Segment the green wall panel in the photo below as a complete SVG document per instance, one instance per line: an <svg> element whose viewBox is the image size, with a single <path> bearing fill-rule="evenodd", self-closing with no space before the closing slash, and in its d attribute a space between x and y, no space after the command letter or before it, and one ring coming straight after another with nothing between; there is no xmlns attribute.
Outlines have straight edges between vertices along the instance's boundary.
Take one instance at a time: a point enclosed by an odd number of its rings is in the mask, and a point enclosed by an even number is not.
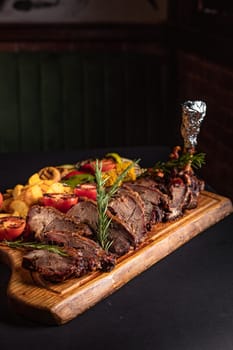
<svg viewBox="0 0 233 350"><path fill-rule="evenodd" d="M0 118L1 124L0 149L3 151L11 151L20 149L21 145L21 138L20 136L21 128L19 116L20 116L19 105L19 89L18 60L18 56L6 53L2 53L0 56Z"/></svg>
<svg viewBox="0 0 233 350"><path fill-rule="evenodd" d="M145 142L146 128L146 111L145 98L146 94L145 85L145 69L146 63L144 57L140 55L136 56L132 55L128 55L126 63L126 119L125 130L127 133L125 136L125 141L127 145L135 144L138 145Z"/></svg>
<svg viewBox="0 0 233 350"><path fill-rule="evenodd" d="M154 57L148 57L145 72L145 83L146 97L145 95L146 103L145 101L146 109L146 121L147 125L145 130L147 137L148 144L163 144L167 138L165 133L161 132L163 129L162 125L166 123L168 124L163 112L164 104L168 101L164 101L163 98L162 84L164 84L163 80L162 69L162 65L156 64ZM167 134L169 128L169 124L165 128Z"/></svg>
<svg viewBox="0 0 233 350"><path fill-rule="evenodd" d="M30 146L30 149L40 149L42 146L42 132L40 94L40 55L22 53L19 56L18 62L19 66L19 103L20 101L19 110L19 118L21 129L21 147L23 151L27 151Z"/></svg>
<svg viewBox="0 0 233 350"><path fill-rule="evenodd" d="M84 83L83 81L84 97L84 145L87 146L92 145L93 147L105 145L106 144L104 131L105 127L105 107L104 109L105 101L105 93L104 70L105 70L104 63L105 62L104 57L97 55L92 54L88 54L83 56L83 75Z"/></svg>
<svg viewBox="0 0 233 350"><path fill-rule="evenodd" d="M53 53L49 54L41 54L40 74L40 78L41 82L40 84L41 108L42 130L43 150L49 150L61 149L64 147L63 132L63 114L62 91L62 80L60 62L59 56Z"/></svg>
<svg viewBox="0 0 233 350"><path fill-rule="evenodd" d="M62 80L62 84L63 126L63 131L64 145L65 149L80 148L84 146L84 104L83 75L83 61L81 55L73 54L62 54L60 60L61 64Z"/></svg>
<svg viewBox="0 0 233 350"><path fill-rule="evenodd" d="M126 87L125 80L126 82L125 65L125 55L109 55L111 54L105 56L105 76L104 74L105 82L105 137L106 143L114 146L118 146L124 144L125 140L126 108Z"/></svg>
<svg viewBox="0 0 233 350"><path fill-rule="evenodd" d="M167 66L161 59L154 54L113 53L58 52L54 53L46 52L17 52L13 53L0 53L0 110L1 128L0 151L16 151L74 149L111 146L127 146L166 143L168 132L166 113L167 97Z"/></svg>

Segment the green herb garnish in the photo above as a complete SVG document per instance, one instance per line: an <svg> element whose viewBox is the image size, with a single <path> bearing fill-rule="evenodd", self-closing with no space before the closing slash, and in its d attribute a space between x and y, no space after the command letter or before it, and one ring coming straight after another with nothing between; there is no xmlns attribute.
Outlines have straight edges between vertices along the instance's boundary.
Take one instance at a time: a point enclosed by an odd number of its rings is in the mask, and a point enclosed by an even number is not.
<svg viewBox="0 0 233 350"><path fill-rule="evenodd" d="M54 253L58 254L62 256L68 256L68 255L63 249L56 245L52 245L36 242L24 242L23 240L9 241L5 240L1 243L10 247L11 248L19 248L34 249L38 249L38 250L42 249L47 250Z"/></svg>
<svg viewBox="0 0 233 350"><path fill-rule="evenodd" d="M111 222L111 219L106 215L109 199L108 195L104 186L107 180L102 178L102 166L100 162L100 166L98 160L97 159L96 164L95 175L96 179L97 197L97 207L98 215L97 234L97 238L102 248L108 251L112 243L112 242L108 240L108 229Z"/></svg>
<svg viewBox="0 0 233 350"><path fill-rule="evenodd" d="M154 171L159 170L167 174L168 174L172 171L171 170L175 168L179 169L183 169L186 165L190 164L190 166L196 169L201 167L205 162L205 153L189 154L191 153L185 153L181 155L180 155L178 159L171 159L166 162L160 162L160 161L155 164L153 168Z"/></svg>
<svg viewBox="0 0 233 350"><path fill-rule="evenodd" d="M94 182L95 178L93 175L89 174L78 174L73 176L68 179L63 179L61 182L64 184L73 188L80 184L86 183L89 182Z"/></svg>
<svg viewBox="0 0 233 350"><path fill-rule="evenodd" d="M113 185L106 191L105 184L108 178L104 179L102 177L102 166L100 161L100 165L97 159L96 161L95 174L96 179L97 197L98 222L97 234L97 238L102 248L107 251L110 247L112 243L108 237L108 230L112 219L108 217L107 212L109 201L112 197L117 191L122 181L125 177L130 169L137 164L139 160L131 163L117 178Z"/></svg>

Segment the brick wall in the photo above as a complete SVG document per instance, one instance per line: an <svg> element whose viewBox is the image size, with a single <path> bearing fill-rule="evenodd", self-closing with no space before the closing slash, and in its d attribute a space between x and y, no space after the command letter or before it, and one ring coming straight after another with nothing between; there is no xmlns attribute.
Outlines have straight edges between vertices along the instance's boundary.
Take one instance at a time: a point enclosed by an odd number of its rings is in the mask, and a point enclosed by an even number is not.
<svg viewBox="0 0 233 350"><path fill-rule="evenodd" d="M206 164L202 169L201 174L204 178L218 193L233 199L233 165L232 167L233 154L233 69L209 61L195 54L187 53L180 51L177 54L177 85L178 89L177 96L177 104L186 100L190 100L201 99L207 103L207 112L206 117L203 123L199 137L198 149L206 153Z"/></svg>

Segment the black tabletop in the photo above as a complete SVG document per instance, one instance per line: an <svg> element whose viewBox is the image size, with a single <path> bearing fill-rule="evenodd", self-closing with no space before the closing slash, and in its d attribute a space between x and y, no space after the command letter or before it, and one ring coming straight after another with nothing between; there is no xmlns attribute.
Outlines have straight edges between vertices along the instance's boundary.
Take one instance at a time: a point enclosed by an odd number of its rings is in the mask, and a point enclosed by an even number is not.
<svg viewBox="0 0 233 350"><path fill-rule="evenodd" d="M85 349L108 349L183 350L233 350L233 280L232 276L233 260L233 214L205 231L165 258L129 282L113 294L68 323L61 326L47 326L27 319L15 313L7 301L7 286L10 276L10 271L8 267L0 263L0 349L5 350L18 348L35 350L40 349L72 350ZM46 165L52 165L78 161L84 157L104 155L105 150L86 150L88 151L15 154L0 154L0 167L1 190L7 188L24 181L35 171ZM142 165L149 166L154 162L166 158L169 150L162 147L141 147L132 149L116 149L124 156L142 159Z"/></svg>

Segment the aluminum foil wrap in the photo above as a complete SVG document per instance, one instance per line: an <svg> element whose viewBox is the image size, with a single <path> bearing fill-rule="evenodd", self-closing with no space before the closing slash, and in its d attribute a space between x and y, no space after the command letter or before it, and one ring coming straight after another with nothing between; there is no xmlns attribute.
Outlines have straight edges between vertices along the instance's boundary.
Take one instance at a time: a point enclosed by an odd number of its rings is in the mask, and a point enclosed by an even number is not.
<svg viewBox="0 0 233 350"><path fill-rule="evenodd" d="M184 140L184 149L187 150L191 149L195 149L195 148L197 144L197 137L200 131L200 127L203 120L206 114L206 103L201 101L187 101L183 103L182 108L182 115L181 134Z"/></svg>

